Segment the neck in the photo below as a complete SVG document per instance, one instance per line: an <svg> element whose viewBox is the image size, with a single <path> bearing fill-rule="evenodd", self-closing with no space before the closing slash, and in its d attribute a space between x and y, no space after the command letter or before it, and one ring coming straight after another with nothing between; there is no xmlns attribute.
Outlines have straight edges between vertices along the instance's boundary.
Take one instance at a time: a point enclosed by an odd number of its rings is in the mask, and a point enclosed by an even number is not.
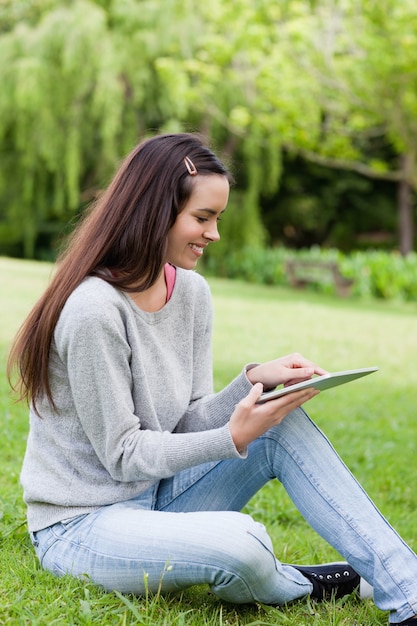
<svg viewBox="0 0 417 626"><path fill-rule="evenodd" d="M155 312L161 309L165 305L167 296L167 289L164 271L162 271L156 282L147 290L139 292L132 292L128 294L131 298L140 309L146 312Z"/></svg>

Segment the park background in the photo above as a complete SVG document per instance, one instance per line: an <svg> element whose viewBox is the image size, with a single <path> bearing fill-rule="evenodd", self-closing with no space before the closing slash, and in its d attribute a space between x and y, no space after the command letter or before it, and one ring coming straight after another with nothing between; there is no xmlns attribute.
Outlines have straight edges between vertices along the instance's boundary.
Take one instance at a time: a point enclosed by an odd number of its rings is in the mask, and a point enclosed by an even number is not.
<svg viewBox="0 0 417 626"><path fill-rule="evenodd" d="M61 242L82 213L106 185L121 159L140 139L158 132L194 131L201 133L232 169L237 181L220 227L222 240L209 251L199 269L209 279L215 308L214 361L216 389L223 387L245 362L299 350L331 370L379 364L379 373L350 385L348 392L325 392L307 407L391 522L413 548L417 548L415 476L416 440L414 361L417 341L417 261L415 235L417 168L417 6L413 0L229 0L88 0L0 0L0 286L1 300L0 355L3 369L13 334L48 281ZM102 593L86 581L58 580L40 570L28 540L18 478L27 432L27 408L13 404L4 376L1 381L0 538L1 543L0 624L208 624L383 625L388 619L370 603L359 604L353 597L324 605L298 604L280 609L223 606L204 589L187 592L179 598L134 598ZM249 504L248 511L267 525L280 558L305 563L338 558L332 550L312 533L278 485L271 485ZM352 284L348 297L340 298L326 273L315 273L307 290L291 291L285 267L288 259L333 261Z"/></svg>
<svg viewBox="0 0 417 626"><path fill-rule="evenodd" d="M279 0L212 0L206 3L193 0L0 0L0 254L35 259L54 260L64 235L105 186L121 159L140 139L157 132L195 131L201 133L230 166L237 180L222 225L223 240L206 255L206 270L214 274L276 284L289 282L284 268L287 256L322 257L338 264L343 275L355 281L351 294L417 300L415 238L417 167L417 9L413 0Z"/></svg>

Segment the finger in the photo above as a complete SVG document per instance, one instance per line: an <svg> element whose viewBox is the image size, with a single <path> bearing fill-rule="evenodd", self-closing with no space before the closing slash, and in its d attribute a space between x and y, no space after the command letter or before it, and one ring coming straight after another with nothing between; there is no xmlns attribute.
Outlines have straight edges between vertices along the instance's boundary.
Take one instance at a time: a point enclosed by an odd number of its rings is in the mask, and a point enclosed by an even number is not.
<svg viewBox="0 0 417 626"><path fill-rule="evenodd" d="M290 356L292 360L288 366L293 369L312 368L314 373L318 375L322 375L328 373L325 369L321 367L313 361L307 359L300 354L296 353Z"/></svg>
<svg viewBox="0 0 417 626"><path fill-rule="evenodd" d="M313 397L317 395L321 392L314 388L308 388L301 390L292 392L282 396L265 404L271 404L273 403L280 408L286 407L290 410L299 406Z"/></svg>
<svg viewBox="0 0 417 626"><path fill-rule="evenodd" d="M312 368L302 368L295 370L288 370L288 377L283 383L284 387L288 387L292 385L312 379L315 372Z"/></svg>
<svg viewBox="0 0 417 626"><path fill-rule="evenodd" d="M263 391L263 384L257 381L252 387L247 396L242 399L239 404L244 407L251 407L255 405L261 395Z"/></svg>
<svg viewBox="0 0 417 626"><path fill-rule="evenodd" d="M286 395L289 396L293 396L292 402L296 406L300 406L320 393L320 390L313 388L309 388L304 390Z"/></svg>

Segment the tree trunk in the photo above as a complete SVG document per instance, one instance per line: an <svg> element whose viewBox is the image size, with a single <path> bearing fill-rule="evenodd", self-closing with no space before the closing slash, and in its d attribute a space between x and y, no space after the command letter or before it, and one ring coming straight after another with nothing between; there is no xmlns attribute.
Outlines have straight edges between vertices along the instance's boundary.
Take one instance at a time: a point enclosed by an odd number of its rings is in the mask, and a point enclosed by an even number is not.
<svg viewBox="0 0 417 626"><path fill-rule="evenodd" d="M414 228L413 219L413 211L412 188L408 181L409 163L409 159L408 155L404 154L400 157L401 170L404 175L398 184L398 191L397 195L398 205L398 229L399 245L400 251L403 256L407 256L413 249L413 232Z"/></svg>

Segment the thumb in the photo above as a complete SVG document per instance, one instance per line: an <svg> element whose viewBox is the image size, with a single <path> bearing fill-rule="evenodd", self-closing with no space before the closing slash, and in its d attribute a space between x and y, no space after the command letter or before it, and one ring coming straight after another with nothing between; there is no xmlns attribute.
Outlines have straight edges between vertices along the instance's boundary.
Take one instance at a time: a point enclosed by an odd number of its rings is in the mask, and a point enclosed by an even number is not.
<svg viewBox="0 0 417 626"><path fill-rule="evenodd" d="M256 382L252 387L247 395L240 400L239 404L242 408L244 407L248 409L252 408L255 405L263 391L263 387L262 383Z"/></svg>
<svg viewBox="0 0 417 626"><path fill-rule="evenodd" d="M259 382L258 382L253 385L253 386L248 395L248 399L249 397L255 403L259 398L263 391L263 384Z"/></svg>

